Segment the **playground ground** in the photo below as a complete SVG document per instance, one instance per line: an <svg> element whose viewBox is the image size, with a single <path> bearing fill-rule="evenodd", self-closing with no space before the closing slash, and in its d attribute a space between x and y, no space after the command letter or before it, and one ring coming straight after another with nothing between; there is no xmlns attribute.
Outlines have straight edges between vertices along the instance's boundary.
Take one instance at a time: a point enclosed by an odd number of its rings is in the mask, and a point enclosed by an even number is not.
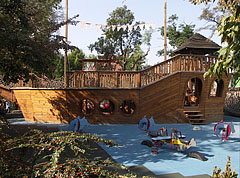
<svg viewBox="0 0 240 178"><path fill-rule="evenodd" d="M195 178L200 177L204 178L212 174L215 166L224 170L229 156L231 157L231 165L239 175L240 167L240 118L224 115L224 121L229 122L233 122L236 132L230 135L229 140L224 142L219 138L215 136L213 130L215 123L211 123L207 125L200 125L200 130L193 130L194 125L186 124L157 124L158 127L166 126L169 132L173 128L180 130L185 135L187 139L195 138L198 147L193 147L184 152L179 152L174 149L170 149L168 144L159 149L159 154L156 155L151 153L151 148L140 144L144 140L150 140L146 133L140 130L137 125L91 125L83 131L87 133L95 133L104 138L113 140L121 146L117 147L113 147L109 148L104 145L100 145L102 149L106 151L106 155L110 155L116 162L122 164L138 171L148 172L148 175L159 175L155 177L170 178L175 178L188 177ZM209 160L205 161L202 161L198 159L187 157L187 153L194 151L200 152ZM10 119L11 125L25 124L37 124L25 122L23 118L21 119ZM67 125L56 125L60 129L66 129ZM51 127L56 126L53 124L42 124Z"/></svg>

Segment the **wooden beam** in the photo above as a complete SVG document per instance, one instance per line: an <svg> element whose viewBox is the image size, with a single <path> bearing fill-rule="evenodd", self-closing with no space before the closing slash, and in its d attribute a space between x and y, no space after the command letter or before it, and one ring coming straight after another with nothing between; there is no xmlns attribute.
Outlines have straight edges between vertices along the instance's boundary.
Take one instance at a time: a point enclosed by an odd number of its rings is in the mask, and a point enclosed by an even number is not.
<svg viewBox="0 0 240 178"><path fill-rule="evenodd" d="M67 45L66 46L64 58L64 87L67 88L68 86L67 71ZM66 21L65 28L65 42L67 43L68 41L68 26L67 22L68 18L68 0L66 0L66 8L65 23Z"/></svg>
<svg viewBox="0 0 240 178"><path fill-rule="evenodd" d="M164 60L167 60L167 25L166 21L168 20L166 20L167 16L166 18L167 14L166 16L167 12L166 10L167 8L167 4L165 0L164 7Z"/></svg>

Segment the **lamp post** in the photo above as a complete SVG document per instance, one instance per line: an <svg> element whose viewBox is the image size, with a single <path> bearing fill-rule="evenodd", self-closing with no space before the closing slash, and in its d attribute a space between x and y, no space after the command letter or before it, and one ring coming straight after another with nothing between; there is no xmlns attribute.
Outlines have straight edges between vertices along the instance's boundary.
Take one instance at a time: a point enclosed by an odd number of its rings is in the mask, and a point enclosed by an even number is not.
<svg viewBox="0 0 240 178"><path fill-rule="evenodd" d="M67 70L67 63L68 59L67 54L68 48L67 44L68 40L68 26L67 22L68 18L68 0L66 0L66 9L65 20L66 24L65 25L65 39L66 45L65 49L64 62L64 87L66 88L68 87L68 83Z"/></svg>

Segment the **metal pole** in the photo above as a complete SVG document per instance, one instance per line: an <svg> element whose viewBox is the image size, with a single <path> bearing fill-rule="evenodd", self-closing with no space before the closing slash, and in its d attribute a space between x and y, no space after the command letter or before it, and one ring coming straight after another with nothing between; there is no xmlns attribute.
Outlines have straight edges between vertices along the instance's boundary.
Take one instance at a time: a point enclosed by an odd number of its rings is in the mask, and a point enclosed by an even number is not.
<svg viewBox="0 0 240 178"><path fill-rule="evenodd" d="M67 45L66 46L64 58L64 87L67 88L68 86L67 70L67 63L68 59L67 54L68 48L67 50ZM68 41L68 26L67 22L68 18L68 0L66 0L66 8L65 23L66 21L65 28L65 42L67 43Z"/></svg>
<svg viewBox="0 0 240 178"><path fill-rule="evenodd" d="M164 7L164 61L167 60L167 21L166 23L167 19L166 21L167 17L166 18L167 14L167 4L165 0Z"/></svg>

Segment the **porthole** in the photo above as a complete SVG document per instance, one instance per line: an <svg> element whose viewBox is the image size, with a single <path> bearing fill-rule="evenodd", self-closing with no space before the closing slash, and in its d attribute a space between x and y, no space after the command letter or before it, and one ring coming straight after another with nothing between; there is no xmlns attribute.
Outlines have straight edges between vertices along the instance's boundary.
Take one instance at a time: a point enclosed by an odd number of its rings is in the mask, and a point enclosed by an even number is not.
<svg viewBox="0 0 240 178"><path fill-rule="evenodd" d="M85 99L87 98L81 100L81 112L85 115L86 115L90 114L94 111L95 107L94 103L89 99Z"/></svg>
<svg viewBox="0 0 240 178"><path fill-rule="evenodd" d="M114 103L110 100L104 100L100 102L99 107L100 110L102 114L107 115L109 115L113 113L114 109Z"/></svg>
<svg viewBox="0 0 240 178"><path fill-rule="evenodd" d="M123 113L128 114L129 114L129 115L134 113L136 109L136 107L135 103L131 100L124 100L122 104L120 105L120 109L121 109Z"/></svg>

